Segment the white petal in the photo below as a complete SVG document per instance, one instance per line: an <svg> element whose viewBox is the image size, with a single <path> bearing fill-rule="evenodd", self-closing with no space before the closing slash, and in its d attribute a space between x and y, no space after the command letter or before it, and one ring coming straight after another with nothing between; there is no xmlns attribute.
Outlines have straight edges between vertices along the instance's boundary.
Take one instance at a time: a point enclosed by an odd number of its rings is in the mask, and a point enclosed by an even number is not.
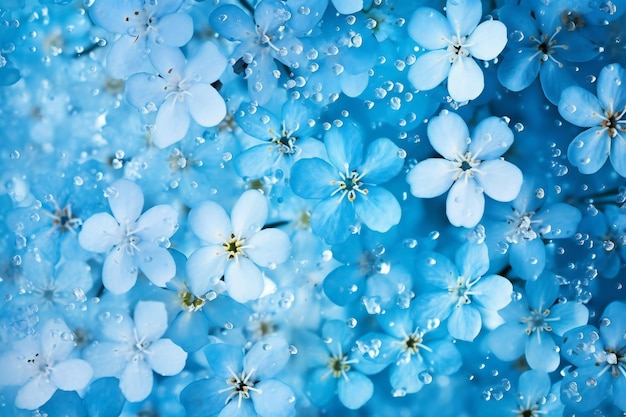
<svg viewBox="0 0 626 417"><path fill-rule="evenodd" d="M206 42L193 56L189 61L184 71L185 78L197 80L202 83L207 83L209 84L219 79L219 78L227 66L227 60L218 49L215 43L211 42Z"/></svg>
<svg viewBox="0 0 626 417"><path fill-rule="evenodd" d="M156 341L164 334L168 326L167 312L164 303L155 301L141 301L136 304L133 318L137 332L137 336L140 341Z"/></svg>
<svg viewBox="0 0 626 417"><path fill-rule="evenodd" d="M141 189L135 182L125 179L119 179L113 183L106 190L108 201L115 219L122 225L136 221L139 217L143 208L144 202L144 197Z"/></svg>
<svg viewBox="0 0 626 417"><path fill-rule="evenodd" d="M190 288L194 294L204 294L210 290L213 280L221 278L224 274L226 262L226 254L222 245L212 245L199 248L189 257L186 266L187 276L189 280L189 284Z"/></svg>
<svg viewBox="0 0 626 417"><path fill-rule="evenodd" d="M137 235L141 237L144 240L150 240L151 242L155 242L162 237L169 238L175 233L178 228L178 213L172 206L163 204L164 205L158 205L151 208L141 215L136 224Z"/></svg>
<svg viewBox="0 0 626 417"><path fill-rule="evenodd" d="M153 372L147 363L143 360L131 360L120 377L120 389L127 400L131 402L136 402L144 400L151 393L153 384Z"/></svg>
<svg viewBox="0 0 626 417"><path fill-rule="evenodd" d="M155 123L155 130L152 139L154 145L160 148L165 148L181 140L187 133L190 123L189 109L185 103L178 100L177 95L172 95L162 104L158 111Z"/></svg>
<svg viewBox="0 0 626 417"><path fill-rule="evenodd" d="M74 342L70 339L63 336L71 335L71 331L64 321L60 319L55 319L53 320L47 320L42 326L40 332L40 340L43 356L53 361L64 360L70 355L74 348Z"/></svg>
<svg viewBox="0 0 626 417"><path fill-rule="evenodd" d="M228 265L225 274L225 282L229 295L236 301L243 303L258 298L262 293L264 286L264 281L261 273L251 260L240 256L237 261L231 261Z"/></svg>
<svg viewBox="0 0 626 417"><path fill-rule="evenodd" d="M138 270L133 257L127 252L126 248L118 246L113 249L106 257L103 265L102 276L102 281L105 288L115 294L122 294L128 292L135 284L137 278Z"/></svg>
<svg viewBox="0 0 626 417"><path fill-rule="evenodd" d="M457 60L452 66L448 78L448 92L453 99L458 102L463 102L477 98L482 92L484 88L484 76L482 71L476 62L471 58L459 56Z"/></svg>
<svg viewBox="0 0 626 417"><path fill-rule="evenodd" d="M93 252L101 253L109 251L115 245L121 242L122 238L122 230L116 219L109 214L104 213L97 213L90 217L83 223L82 228L78 236L79 243L85 250Z"/></svg>
<svg viewBox="0 0 626 417"><path fill-rule="evenodd" d="M270 267L273 265L280 264L287 260L291 252L291 243L287 234L281 230L275 229L264 229L255 234L244 243L246 247L245 252L253 262L262 267Z"/></svg>
<svg viewBox="0 0 626 417"><path fill-rule="evenodd" d="M473 179L466 180L462 178L454 183L448 195L446 203L446 214L451 224L458 227L460 226L468 228L472 228L476 226L481 219L484 211L485 202L482 190L477 185Z"/></svg>
<svg viewBox="0 0 626 417"><path fill-rule="evenodd" d="M162 375L167 376L175 375L182 371L186 362L187 354L184 350L169 339L160 339L149 346L149 355L147 356L148 362L154 371Z"/></svg>
<svg viewBox="0 0 626 417"><path fill-rule="evenodd" d="M449 160L456 160L458 156L466 153L470 139L469 130L464 120L458 114L446 111L442 111L438 116L432 118L427 127L427 133L430 143L437 152L445 158Z"/></svg>
<svg viewBox="0 0 626 417"><path fill-rule="evenodd" d="M467 48L471 55L476 58L482 60L491 60L497 57L503 50L507 42L507 31L506 27L502 22L494 20L487 20L476 27L476 28L467 40Z"/></svg>
<svg viewBox="0 0 626 417"><path fill-rule="evenodd" d="M67 391L75 391L85 388L92 378L93 372L92 368L87 361L79 359L70 359L63 362L55 364L51 376L51 380L59 389Z"/></svg>
<svg viewBox="0 0 626 417"><path fill-rule="evenodd" d="M232 210L231 217L233 231L237 237L248 237L254 234L264 226L267 220L268 214L268 203L266 197L258 191L254 190L249 190L244 192L235 204Z"/></svg>
<svg viewBox="0 0 626 417"><path fill-rule="evenodd" d="M431 198L436 197L446 192L451 186L453 182L453 178L458 169L455 162L440 158L429 158L419 163L411 169L407 175L406 180L409 184L411 193L418 198Z"/></svg>
<svg viewBox="0 0 626 417"><path fill-rule="evenodd" d="M176 266L173 258L167 249L158 246L150 242L142 242L138 244L138 249L135 253L135 263L139 268L152 283L160 287L165 287L168 281L174 277L176 273Z"/></svg>
<svg viewBox="0 0 626 417"><path fill-rule="evenodd" d="M476 170L475 177L477 182L484 190L485 194L497 201L504 202L511 201L516 198L520 191L523 180L522 172L514 165L510 162L498 159L485 161L478 166Z"/></svg>
<svg viewBox="0 0 626 417"><path fill-rule="evenodd" d="M198 83L191 86L187 91L191 95L185 97L190 113L193 118L199 125L207 127L215 126L223 120L227 111L224 100L214 87L209 84Z"/></svg>
<svg viewBox="0 0 626 417"><path fill-rule="evenodd" d="M19 408L33 410L45 404L57 390L56 386L45 376L41 374L28 382L19 390L15 398L15 405Z"/></svg>
<svg viewBox="0 0 626 417"><path fill-rule="evenodd" d="M229 240L232 230L231 221L225 210L217 203L210 201L206 201L199 206L191 210L188 216L188 224L193 233L202 240L212 244L221 244Z"/></svg>
<svg viewBox="0 0 626 417"><path fill-rule="evenodd" d="M443 82L449 74L451 66L449 57L450 53L445 50L436 50L427 52L419 56L416 61L411 67L408 74L408 79L416 89L427 91L433 89Z"/></svg>

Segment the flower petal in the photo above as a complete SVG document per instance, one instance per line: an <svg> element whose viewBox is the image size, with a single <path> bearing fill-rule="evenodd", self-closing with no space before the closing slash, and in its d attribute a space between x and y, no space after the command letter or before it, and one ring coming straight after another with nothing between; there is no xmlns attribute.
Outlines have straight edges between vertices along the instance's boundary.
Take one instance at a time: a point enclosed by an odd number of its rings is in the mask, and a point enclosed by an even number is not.
<svg viewBox="0 0 626 417"><path fill-rule="evenodd" d="M224 274L227 259L226 254L222 245L211 245L199 248L191 254L186 264L186 271L189 282L189 286L194 294L206 294L211 288L215 280L219 280Z"/></svg>
<svg viewBox="0 0 626 417"><path fill-rule="evenodd" d="M576 136L570 144L568 148L568 158L571 163L579 169L582 174L592 174L597 172L605 163L610 152L611 142L607 130L599 127L592 127Z"/></svg>
<svg viewBox="0 0 626 417"><path fill-rule="evenodd" d="M452 313L448 319L447 327L450 334L453 338L470 342L474 340L479 333L482 326L482 322L479 310L469 305L457 305L457 307L453 308Z"/></svg>
<svg viewBox="0 0 626 417"><path fill-rule="evenodd" d="M291 417L296 415L295 404L293 400L295 397L294 393L290 386L278 380L270 379L261 381L255 386L261 392L253 392L251 397L256 413L262 417Z"/></svg>
<svg viewBox="0 0 626 417"><path fill-rule="evenodd" d="M205 201L190 211L188 217L188 226L194 234L202 240L212 244L221 244L229 240L232 232L231 220L226 212L221 205L212 201Z"/></svg>
<svg viewBox="0 0 626 417"><path fill-rule="evenodd" d="M47 376L41 374L32 379L19 389L15 398L15 405L19 408L31 410L35 410L45 404L53 395L56 392L57 388Z"/></svg>
<svg viewBox="0 0 626 417"><path fill-rule="evenodd" d="M80 390L86 387L92 378L93 372L92 368L89 363L81 359L68 359L68 360L55 364L53 371L50 376L52 383L61 390L70 391Z"/></svg>
<svg viewBox="0 0 626 417"><path fill-rule="evenodd" d="M135 360L133 361L129 361L120 378L120 388L125 398L131 402L136 402L144 400L151 393L153 385L153 372L145 360Z"/></svg>
<svg viewBox="0 0 626 417"><path fill-rule="evenodd" d="M546 372L553 372L559 365L560 361L560 357L551 334L537 330L528 338L525 349L525 354L526 360L531 368L534 369Z"/></svg>
<svg viewBox="0 0 626 417"><path fill-rule="evenodd" d="M214 87L209 84L199 83L195 83L186 90L190 94L185 97L190 113L194 120L200 125L206 127L210 127L218 125L225 117L227 110L224 100Z"/></svg>
<svg viewBox="0 0 626 417"><path fill-rule="evenodd" d="M514 200L520 192L523 181L522 171L510 162L498 159L483 161L476 169L475 177L477 182L483 189L485 194L497 201L504 202L508 202Z"/></svg>
<svg viewBox="0 0 626 417"><path fill-rule="evenodd" d="M470 35L476 28L482 16L482 2L475 0L446 0L446 8L447 18L454 33L458 36L463 36Z"/></svg>
<svg viewBox="0 0 626 417"><path fill-rule="evenodd" d="M291 253L291 243L287 234L281 230L268 228L260 231L247 240L245 252L254 263L263 267L273 267L286 261Z"/></svg>
<svg viewBox="0 0 626 417"><path fill-rule="evenodd" d="M383 233L388 231L391 227L396 225L400 222L401 214L401 207L393 194L382 187L371 186L367 188L368 193L364 195L358 195L354 203L354 207L357 217L361 221L371 230Z"/></svg>
<svg viewBox="0 0 626 417"><path fill-rule="evenodd" d="M137 334L138 340L150 342L158 340L164 335L168 325L167 311L164 303L155 301L139 301L135 308L133 318Z"/></svg>
<svg viewBox="0 0 626 417"><path fill-rule="evenodd" d="M512 131L509 127L507 121L503 118L493 116L482 120L476 127L472 133L472 140L469 146L469 150L473 156L481 160L490 160L498 158L508 150L514 141L514 136Z"/></svg>
<svg viewBox="0 0 626 417"><path fill-rule="evenodd" d="M155 130L152 137L153 144L162 149L167 147L181 140L187 133L190 123L189 109L185 103L180 101L176 95L172 95L162 104L158 111L155 123Z"/></svg>
<svg viewBox="0 0 626 417"><path fill-rule="evenodd" d="M135 182L125 179L119 179L110 185L106 190L108 201L112 212L115 218L122 226L135 221L140 217L144 202L144 198L142 190Z"/></svg>
<svg viewBox="0 0 626 417"><path fill-rule="evenodd" d="M457 159L459 155L465 155L470 139L469 131L465 122L458 114L447 111L443 111L437 116L432 118L427 126L427 134L430 142L434 149L447 160L453 161Z"/></svg>
<svg viewBox="0 0 626 417"><path fill-rule="evenodd" d="M324 239L327 244L335 244L344 242L351 233L351 226L354 226L356 222L355 212L352 204L345 197L342 202L341 194L320 201L314 208L311 215L311 226L314 233Z"/></svg>
<svg viewBox="0 0 626 417"><path fill-rule="evenodd" d="M468 180L460 179L455 182L447 196L446 205L446 214L451 224L458 227L462 227L471 228L476 226L483 216L485 201L482 190L473 179Z"/></svg>
<svg viewBox="0 0 626 417"><path fill-rule="evenodd" d="M219 7L214 10L209 17L209 22L213 30L230 41L241 40L250 38L256 35L255 25L252 18L248 15L240 8L234 5L227 4Z"/></svg>
<svg viewBox="0 0 626 417"><path fill-rule="evenodd" d="M568 238L573 236L577 231L582 218L581 212L575 207L565 203L555 203L539 211L532 219L537 222L537 228L543 238L550 239Z"/></svg>
<svg viewBox="0 0 626 417"><path fill-rule="evenodd" d="M529 281L538 279L545 267L546 263L546 251L544 243L541 239L536 239L530 240L521 238L516 244L509 246L509 258L511 266L514 272L518 274L521 278Z"/></svg>
<svg viewBox="0 0 626 417"><path fill-rule="evenodd" d="M159 374L166 376L170 376L175 375L182 371L186 363L187 353L182 348L175 344L169 339L160 339L153 343L149 347L149 354L147 357L148 362L153 370Z"/></svg>
<svg viewBox="0 0 626 417"><path fill-rule="evenodd" d="M373 384L369 378L359 372L350 372L347 378L339 378L337 385L337 393L339 398L343 405L352 410L356 410L363 406L373 395Z"/></svg>
<svg viewBox="0 0 626 417"><path fill-rule="evenodd" d="M268 205L267 198L257 190L248 190L243 193L232 208L231 217L233 232L237 237L250 237L261 229L266 223L268 215Z"/></svg>
<svg viewBox="0 0 626 417"><path fill-rule="evenodd" d="M420 162L411 169L407 175L406 180L409 183L411 194L419 198L431 198L436 197L446 192L452 185L454 181L454 176L458 169L455 162L440 158L430 158Z"/></svg>
<svg viewBox="0 0 626 417"><path fill-rule="evenodd" d="M604 115L604 111L597 97L588 91L578 86L571 86L562 91L558 106L559 112L564 119L577 126L586 127L598 126L602 123Z"/></svg>
<svg viewBox="0 0 626 417"><path fill-rule="evenodd" d="M600 72L597 83L597 89L598 97L604 109L614 112L623 111L624 107L626 107L626 90L622 85L626 77L626 70L618 64L610 64L603 68Z"/></svg>
<svg viewBox="0 0 626 417"><path fill-rule="evenodd" d="M488 346L497 358L503 361L514 361L522 356L528 335L525 332L527 327L524 323L506 322L495 329L491 331L487 337Z"/></svg>
<svg viewBox="0 0 626 417"><path fill-rule="evenodd" d="M447 50L433 50L425 53L419 56L415 62L410 68L408 75L408 79L416 89L425 91L432 90L443 82L448 76L451 67L451 63L449 58L450 54Z"/></svg>
<svg viewBox="0 0 626 417"><path fill-rule="evenodd" d="M514 49L508 49L502 61L498 66L497 75L499 82L509 90L516 92L523 90L530 86L537 77L541 67L541 60L536 56L537 52L536 48L524 48Z"/></svg>
<svg viewBox="0 0 626 417"><path fill-rule="evenodd" d="M456 61L452 65L448 77L448 91L453 100L459 102L463 102L477 98L482 92L484 88L484 76L482 71L474 59L459 55Z"/></svg>
<svg viewBox="0 0 626 417"><path fill-rule="evenodd" d="M104 212L94 214L83 223L82 228L78 236L78 242L85 250L98 253L107 252L115 245L121 242L123 233L116 219L109 214Z"/></svg>
<svg viewBox="0 0 626 417"><path fill-rule="evenodd" d="M254 370L255 378L262 380L269 379L273 377L285 367L291 355L289 352L288 345L284 338L280 336L269 336L258 342L248 351L243 360L243 369L248 373Z"/></svg>
<svg viewBox="0 0 626 417"><path fill-rule="evenodd" d="M359 169L359 173L366 173L364 180L369 184L379 184L384 183L390 180L398 174L404 165L404 157L401 155L400 148L387 138L380 138L371 143L368 147L365 158Z"/></svg>
<svg viewBox="0 0 626 417"><path fill-rule="evenodd" d="M478 59L488 61L496 58L503 50L507 42L507 28L502 22L495 20L487 20L477 26L467 40L467 48L471 55Z"/></svg>
<svg viewBox="0 0 626 417"><path fill-rule="evenodd" d="M612 139L611 143L610 158L611 163L615 171L622 177L626 177L626 135L618 131L616 136Z"/></svg>
<svg viewBox="0 0 626 417"><path fill-rule="evenodd" d="M237 261L230 261L227 266L224 277L227 291L231 298L241 303L256 299L261 295L264 287L264 281L261 273L251 260L240 256Z"/></svg>
<svg viewBox="0 0 626 417"><path fill-rule="evenodd" d="M102 282L105 288L115 294L123 294L129 291L135 284L137 277L138 269L135 264L134 257L127 252L126 248L117 245L106 257L103 265L102 274Z"/></svg>
<svg viewBox="0 0 626 417"><path fill-rule="evenodd" d="M447 19L438 11L429 7L419 7L413 14L409 22L408 31L412 39L422 47L428 50L434 50L446 48L449 45L447 40L451 40L453 33L452 29L449 24Z"/></svg>
<svg viewBox="0 0 626 417"><path fill-rule="evenodd" d="M184 46L193 37L193 20L187 13L172 13L162 16L158 21L155 33L158 39L162 39L164 44L169 46L178 47Z"/></svg>
<svg viewBox="0 0 626 417"><path fill-rule="evenodd" d="M354 124L345 124L340 128L331 129L324 135L324 141L330 161L338 170L343 172L348 168L353 169L361 164L363 155L363 143L359 129Z"/></svg>
<svg viewBox="0 0 626 417"><path fill-rule="evenodd" d="M509 280L499 275L490 275L480 279L472 288L473 300L479 305L484 308L496 311L501 309L508 305L511 301L511 296L513 287Z"/></svg>
<svg viewBox="0 0 626 417"><path fill-rule="evenodd" d="M319 199L328 197L337 189L337 185L331 184L339 178L338 170L327 162L319 158L308 158L300 160L294 164L291 171L290 184L293 191L296 195L309 199Z"/></svg>

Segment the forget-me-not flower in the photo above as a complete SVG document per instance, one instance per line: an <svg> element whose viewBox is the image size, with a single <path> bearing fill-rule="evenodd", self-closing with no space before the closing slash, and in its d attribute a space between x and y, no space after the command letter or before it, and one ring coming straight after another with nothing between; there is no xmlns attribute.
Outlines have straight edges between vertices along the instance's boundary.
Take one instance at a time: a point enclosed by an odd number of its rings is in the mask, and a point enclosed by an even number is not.
<svg viewBox="0 0 626 417"><path fill-rule="evenodd" d="M430 90L436 87L447 78L447 85L450 96L457 102L463 102L477 98L484 90L484 76L482 70L476 60L488 61L496 58L504 48L507 42L506 28L503 23L492 19L481 23L482 11L482 2L478 0L447 0L446 5L446 18L437 10L427 7L421 7L416 10L410 20L408 29L411 37L427 51L416 60L409 71L408 78L418 90Z"/></svg>
<svg viewBox="0 0 626 417"><path fill-rule="evenodd" d="M603 68L600 73L597 80L597 96L579 86L573 85L564 90L560 98L558 109L562 117L572 124L588 129L576 136L569 146L567 154L570 162L574 165L584 174L592 174L600 170L608 157L616 172L623 177L626 177L626 109L626 89L622 84L626 79L626 70L615 62Z"/></svg>
<svg viewBox="0 0 626 417"><path fill-rule="evenodd" d="M150 281L156 285L163 287L175 275L175 262L166 248L169 246L169 238L178 230L178 212L169 205L156 205L142 214L144 203L144 197L140 187L128 179L119 179L106 189L106 195L113 215L105 212L97 213L86 220L79 235L79 243L85 249L93 252L106 254L102 271L102 283L110 291L117 294L125 293L135 285L139 269L143 272Z"/></svg>
<svg viewBox="0 0 626 417"><path fill-rule="evenodd" d="M341 243L346 240L355 226L360 222L364 223L369 229L380 232L385 232L400 222L401 212L400 206L394 195L378 184L385 183L397 175L402 168L405 154L388 138L380 138L371 143L363 158L363 142L360 132L354 125L347 124L338 129L331 130L325 134L324 142L330 163L320 158L311 158L303 159L295 163L292 169L290 183L294 193L304 198L321 200L314 208L311 215L311 228L329 244Z"/></svg>
<svg viewBox="0 0 626 417"><path fill-rule="evenodd" d="M459 115L444 110L437 116L431 119L427 126L428 139L433 147L444 158L430 158L420 162L410 170L406 178L411 187L411 193L418 198L430 198L439 196L450 189L446 202L446 213L451 225L470 228L476 226L483 216L485 201L483 193L498 201L511 201L517 196L522 185L522 173L515 165L502 159L501 155L507 151L513 142L513 134L506 121L496 117L490 117L480 122L475 128L470 139L468 127Z"/></svg>
<svg viewBox="0 0 626 417"><path fill-rule="evenodd" d="M264 279L259 267L273 267L286 261L291 253L291 243L285 231L274 228L262 229L268 218L269 206L266 197L256 190L248 190L242 194L233 207L230 218L220 204L208 201L191 210L188 220L189 226L193 233L209 245L201 247L192 253L187 262L187 274L191 284L199 294L205 293L223 277L226 291L235 301L244 302L256 299L262 294L264 287Z"/></svg>

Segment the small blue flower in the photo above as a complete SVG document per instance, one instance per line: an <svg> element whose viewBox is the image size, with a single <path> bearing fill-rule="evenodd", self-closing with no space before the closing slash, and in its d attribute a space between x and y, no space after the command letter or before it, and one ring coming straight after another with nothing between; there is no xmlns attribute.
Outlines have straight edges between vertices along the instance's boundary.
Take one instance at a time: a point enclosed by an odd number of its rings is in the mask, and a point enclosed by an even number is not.
<svg viewBox="0 0 626 417"><path fill-rule="evenodd" d="M357 228L359 222L364 223L369 229L380 232L385 232L400 222L401 208L395 196L377 184L387 182L397 175L402 168L405 154L388 138L380 138L371 143L363 158L363 144L360 132L354 125L343 125L341 129L327 132L324 142L330 163L320 158L303 159L294 164L291 173L291 186L295 194L308 199L321 199L311 213L311 224L313 231L329 244L341 243L347 239L351 232L351 228Z"/></svg>
<svg viewBox="0 0 626 417"><path fill-rule="evenodd" d="M428 138L433 148L444 158L429 158L419 163L410 170L406 178L411 187L411 193L418 198L430 198L439 196L450 189L446 202L446 213L451 225L471 228L477 225L483 216L485 201L483 193L498 201L511 201L519 194L523 179L521 171L513 164L502 159L501 155L505 153L513 143L513 133L504 120L496 117L489 117L478 124L470 137L467 126L459 115L444 110L437 116L431 119L427 127Z"/></svg>
<svg viewBox="0 0 626 417"><path fill-rule="evenodd" d="M563 91L558 108L562 117L572 124L588 129L576 136L568 148L568 160L584 174L592 174L600 170L608 157L616 173L626 178L626 117L626 90L622 85L626 77L626 71L618 64L610 64L602 69L597 79L597 97L581 87L577 86L570 86Z"/></svg>
<svg viewBox="0 0 626 417"><path fill-rule="evenodd" d="M413 303L419 316L424 319L436 319L443 320L448 319L447 326L450 335L455 338L466 341L474 340L482 328L482 310L497 311L507 306L511 302L512 284L505 278L496 274L484 276L489 267L488 249L484 243L465 242L456 253L454 262L444 256L434 252L425 252L417 262L417 273L420 280L427 284L427 292L417 296Z"/></svg>
<svg viewBox="0 0 626 417"><path fill-rule="evenodd" d="M580 412L588 411L596 407L606 398L612 396L613 402L621 411L626 412L626 340L624 336L626 332L626 303L619 301L614 301L606 306L601 318L599 330L591 325L576 328L571 330L564 335L561 351L566 359L576 367L569 371L563 378L561 389L561 399L566 406Z"/></svg>
<svg viewBox="0 0 626 417"><path fill-rule="evenodd" d="M287 343L282 337L270 336L258 342L245 354L239 346L222 343L214 343L205 348L204 353L214 375L207 379L201 379L190 384L181 392L180 399L189 417L233 416L252 417L295 417L295 395L290 386L279 380L274 378L288 362L290 355Z"/></svg>
<svg viewBox="0 0 626 417"><path fill-rule="evenodd" d="M586 325L589 313L586 307L577 301L557 302L559 290L554 274L546 273L534 281L526 281L526 298L521 291L522 296L519 300L515 300L498 313L506 321L488 335L488 341L490 349L499 359L507 361L515 360L524 355L529 366L533 369L548 372L556 370L560 362L560 355L556 348L558 340L563 334L573 328Z"/></svg>
<svg viewBox="0 0 626 417"><path fill-rule="evenodd" d="M504 48L507 42L506 26L500 21L490 20L480 23L482 15L482 4L480 0L447 0L446 5L446 18L437 10L427 7L417 8L409 23L409 34L418 44L428 51L419 57L411 67L408 77L412 84L419 90L430 90L436 87L447 78L449 95L457 102L464 102L477 98L484 90L484 74L475 59L488 61L496 58Z"/></svg>
<svg viewBox="0 0 626 417"><path fill-rule="evenodd" d="M102 272L103 285L110 291L117 294L126 293L134 286L140 269L155 285L163 287L175 275L175 262L166 248L169 244L169 238L178 230L178 212L169 205L157 205L141 214L144 204L144 197L140 187L128 179L119 179L105 190L113 216L107 212L96 213L85 221L78 237L80 245L85 249L93 252L106 254Z"/></svg>

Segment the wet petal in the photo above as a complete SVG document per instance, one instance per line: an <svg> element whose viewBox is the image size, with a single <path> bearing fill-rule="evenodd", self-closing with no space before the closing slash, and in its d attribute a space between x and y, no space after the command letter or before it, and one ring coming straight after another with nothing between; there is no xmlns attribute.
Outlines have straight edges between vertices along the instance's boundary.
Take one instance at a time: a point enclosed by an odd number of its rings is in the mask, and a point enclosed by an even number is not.
<svg viewBox="0 0 626 417"><path fill-rule="evenodd" d="M419 7L413 14L409 22L408 30L411 37L417 43L424 48L428 50L434 50L446 48L453 35L453 31L449 24L447 19L438 11L429 7Z"/></svg>
<svg viewBox="0 0 626 417"><path fill-rule="evenodd" d="M228 263L225 273L225 281L226 287L231 298L241 303L256 299L261 295L264 287L264 281L261 273L251 260L241 257L236 261L232 261Z"/></svg>
<svg viewBox="0 0 626 417"><path fill-rule="evenodd" d="M273 377L285 367L291 355L289 351L287 342L280 336L269 336L256 343L248 352L243 359L243 369L248 373L253 372L253 375L259 380L269 379Z"/></svg>
<svg viewBox="0 0 626 417"><path fill-rule="evenodd" d="M175 375L182 371L186 363L187 353L182 348L175 344L169 339L160 339L153 343L149 347L149 353L147 357L148 362L153 370L158 373L165 376L170 376Z"/></svg>
<svg viewBox="0 0 626 417"><path fill-rule="evenodd" d="M140 217L144 202L144 198L142 190L135 182L125 179L121 179L114 182L106 191L109 204L112 212L116 220L123 226L135 221Z"/></svg>
<svg viewBox="0 0 626 417"><path fill-rule="evenodd" d="M597 83L598 97L604 109L614 112L622 111L626 106L626 90L623 85L623 83L626 79L626 70L618 64L610 64L603 68L600 72Z"/></svg>
<svg viewBox="0 0 626 417"><path fill-rule="evenodd" d="M463 102L477 98L482 92L484 88L484 76L482 71L474 59L465 57L459 55L456 61L452 65L448 77L448 92L453 99L458 102Z"/></svg>
<svg viewBox="0 0 626 417"><path fill-rule="evenodd" d="M287 234L281 230L268 228L260 231L247 240L245 252L253 262L262 267L273 267L286 261L291 253L291 243Z"/></svg>
<svg viewBox="0 0 626 417"><path fill-rule="evenodd" d="M607 130L600 127L592 127L576 136L569 146L567 155L570 162L579 169L582 174L593 174L600 170L606 161L610 152L611 141Z"/></svg>
<svg viewBox="0 0 626 417"><path fill-rule="evenodd" d="M458 227L460 226L470 228L476 226L483 216L485 202L482 190L472 178L468 180L460 179L455 182L447 196L446 205L446 214L451 224Z"/></svg>
<svg viewBox="0 0 626 417"><path fill-rule="evenodd" d="M109 251L115 245L121 242L123 234L122 230L116 219L107 213L96 213L83 223L81 231L78 236L79 244L86 250L93 252L101 253Z"/></svg>
<svg viewBox="0 0 626 417"><path fill-rule="evenodd" d="M431 198L436 197L446 192L452 185L454 181L454 177L458 170L457 163L441 158L430 158L422 161L412 168L407 175L406 180L410 184L411 193L415 196L421 198Z"/></svg>
<svg viewBox="0 0 626 417"><path fill-rule="evenodd" d="M188 218L188 224L193 233L202 240L214 244L221 244L230 239L232 228L230 218L222 206L217 203L210 201L205 201L190 211Z"/></svg>
<svg viewBox="0 0 626 417"><path fill-rule="evenodd" d="M507 50L503 60L498 66L497 77L501 84L509 90L516 92L523 90L533 83L540 71L541 62L538 56L536 56L537 52L536 48L520 48L513 50L514 49Z"/></svg>
<svg viewBox="0 0 626 417"><path fill-rule="evenodd" d="M485 194L497 201L504 202L511 201L516 198L520 191L523 180L522 171L510 162L498 159L483 161L475 170L475 175L476 181L483 189Z"/></svg>
<svg viewBox="0 0 626 417"><path fill-rule="evenodd" d="M248 190L242 194L233 207L231 214L233 233L238 237L250 237L259 231L266 223L268 215L268 205L267 198L257 190Z"/></svg>
<svg viewBox="0 0 626 417"><path fill-rule="evenodd" d="M154 145L160 148L165 148L181 140L187 133L190 123L190 119L189 110L184 102L180 101L176 95L172 95L162 104L158 111L155 123L155 130L152 139Z"/></svg>
<svg viewBox="0 0 626 417"><path fill-rule="evenodd" d="M437 50L427 52L419 56L414 64L410 68L408 75L408 79L416 89L426 91L431 90L438 86L447 78L451 68L450 58L449 60L450 53L446 50Z"/></svg>
<svg viewBox="0 0 626 417"><path fill-rule="evenodd" d="M478 59L488 61L496 58L503 50L507 42L507 28L502 22L495 20L488 20L479 24L469 37L467 41L467 48L471 55Z"/></svg>
<svg viewBox="0 0 626 417"><path fill-rule="evenodd" d="M370 186L366 195L358 195L354 203L354 207L357 217L370 229L375 231L384 233L400 222L401 214L401 207L393 194L382 187Z"/></svg>
<svg viewBox="0 0 626 417"><path fill-rule="evenodd" d="M118 246L106 256L103 266L102 275L102 281L105 288L115 294L123 294L129 291L135 284L137 278L138 270L132 255L128 253L127 248Z"/></svg>
<svg viewBox="0 0 626 417"><path fill-rule="evenodd" d="M597 97L588 91L578 86L572 86L563 90L558 106L559 112L564 119L577 126L586 127L598 126L602 123L604 116L604 111Z"/></svg>
<svg viewBox="0 0 626 417"><path fill-rule="evenodd" d="M210 127L215 126L221 122L224 118L227 110L224 100L218 92L211 85L202 83L194 83L187 91L190 95L185 98L191 115L198 124L205 127Z"/></svg>

